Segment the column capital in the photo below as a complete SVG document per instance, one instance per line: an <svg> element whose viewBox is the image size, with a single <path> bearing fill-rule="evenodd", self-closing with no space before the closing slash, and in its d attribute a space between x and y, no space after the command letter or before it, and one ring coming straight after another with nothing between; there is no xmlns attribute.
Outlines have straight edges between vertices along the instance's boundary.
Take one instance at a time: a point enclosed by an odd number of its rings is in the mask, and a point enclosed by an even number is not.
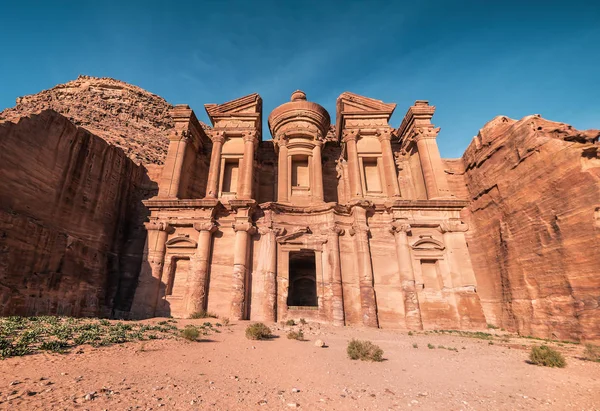
<svg viewBox="0 0 600 411"><path fill-rule="evenodd" d="M212 233L216 231L217 227L215 223L212 221L208 221L206 222L202 222L194 223L193 225L194 229L200 232L203 231L207 231L212 234Z"/></svg>
<svg viewBox="0 0 600 411"><path fill-rule="evenodd" d="M363 223L358 223L358 222L353 224L351 230L350 228L349 233L352 237L353 236L358 233L363 233L367 234L370 232L370 228L367 224Z"/></svg>
<svg viewBox="0 0 600 411"><path fill-rule="evenodd" d="M390 232L394 234L399 233L406 233L410 232L412 228L411 225L404 221L395 221L391 223L393 224L390 228Z"/></svg>
<svg viewBox="0 0 600 411"><path fill-rule="evenodd" d="M321 234L326 235L335 235L339 236L344 234L345 230L338 225L334 224L327 227L322 228L321 230Z"/></svg>
<svg viewBox="0 0 600 411"><path fill-rule="evenodd" d="M421 127L415 128L413 132L413 136L414 140L418 142L419 140L432 139L436 139L439 132L440 132L441 128L440 127L434 128L432 124L430 127Z"/></svg>
<svg viewBox="0 0 600 411"><path fill-rule="evenodd" d="M355 130L343 130L342 134L342 138L343 142L355 141L356 142L359 136L360 135L359 130L353 129Z"/></svg>
<svg viewBox="0 0 600 411"><path fill-rule="evenodd" d="M442 232L442 233L451 232L464 232L468 231L469 227L468 224L458 219L450 219L452 220L445 221L440 224L440 228Z"/></svg>
<svg viewBox="0 0 600 411"><path fill-rule="evenodd" d="M271 233L272 233L277 237L284 235L286 231L285 228L281 227L266 226L262 226L257 228L257 230L259 234L264 235Z"/></svg>
<svg viewBox="0 0 600 411"><path fill-rule="evenodd" d="M145 222L144 225L147 230L168 231L170 230L170 226L169 223L160 221L148 221L150 222Z"/></svg>
<svg viewBox="0 0 600 411"><path fill-rule="evenodd" d="M388 129L378 129L376 130L376 134L380 142L385 141L391 141L392 133L392 129L390 128Z"/></svg>
<svg viewBox="0 0 600 411"><path fill-rule="evenodd" d="M244 142L250 142L255 143L256 141L257 131L253 130L254 131L248 131L243 133L242 137Z"/></svg>
<svg viewBox="0 0 600 411"><path fill-rule="evenodd" d="M251 222L246 221L242 221L240 222L236 222L232 223L232 226L235 232L244 231L249 233L247 234L254 234L256 231L256 227L253 226Z"/></svg>
<svg viewBox="0 0 600 411"><path fill-rule="evenodd" d="M218 143L223 144L225 140L225 133L222 131L216 131L218 132L213 132L211 136L211 139L213 143Z"/></svg>

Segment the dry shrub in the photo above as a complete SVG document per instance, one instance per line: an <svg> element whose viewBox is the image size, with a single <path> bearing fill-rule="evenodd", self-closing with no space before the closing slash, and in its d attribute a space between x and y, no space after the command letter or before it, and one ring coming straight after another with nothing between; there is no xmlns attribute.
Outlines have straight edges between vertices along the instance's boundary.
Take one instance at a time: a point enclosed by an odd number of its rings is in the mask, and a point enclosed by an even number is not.
<svg viewBox="0 0 600 411"><path fill-rule="evenodd" d="M383 361L383 350L378 346L374 344L369 341L362 341L353 339L348 343L347 352L349 358L353 360L374 361L378 362Z"/></svg>
<svg viewBox="0 0 600 411"><path fill-rule="evenodd" d="M190 341L196 341L200 334L199 330L194 326L190 325L188 325L181 331L183 338L184 338Z"/></svg>
<svg viewBox="0 0 600 411"><path fill-rule="evenodd" d="M261 323L256 323L251 325L246 328L245 334L248 339L255 340L260 340L267 339L271 337L271 330L265 324Z"/></svg>
<svg viewBox="0 0 600 411"><path fill-rule="evenodd" d="M550 367L564 368L566 365L565 359L561 353L545 345L539 346L532 346L530 354L530 361L532 364Z"/></svg>
<svg viewBox="0 0 600 411"><path fill-rule="evenodd" d="M600 346L598 346L591 344L586 344L584 354L584 359L590 361L600 362Z"/></svg>
<svg viewBox="0 0 600 411"><path fill-rule="evenodd" d="M289 339L294 339L300 341L304 341L304 335L302 330L297 330L299 331L292 331L288 332L287 337Z"/></svg>
<svg viewBox="0 0 600 411"><path fill-rule="evenodd" d="M206 311L203 310L192 313L189 317L190 319L194 319L211 318L217 318L217 315L211 312L207 312L207 311Z"/></svg>

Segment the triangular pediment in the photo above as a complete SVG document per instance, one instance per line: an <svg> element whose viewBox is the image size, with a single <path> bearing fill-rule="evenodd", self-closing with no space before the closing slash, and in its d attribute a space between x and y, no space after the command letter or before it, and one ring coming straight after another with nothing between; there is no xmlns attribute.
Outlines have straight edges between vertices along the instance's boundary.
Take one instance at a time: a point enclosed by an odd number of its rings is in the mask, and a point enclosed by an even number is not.
<svg viewBox="0 0 600 411"><path fill-rule="evenodd" d="M338 114L347 113L368 113L372 112L381 113L387 113L391 116L396 106L396 103L385 103L382 101L349 92L344 92L337 98L337 108Z"/></svg>
<svg viewBox="0 0 600 411"><path fill-rule="evenodd" d="M258 93L254 93L249 95L236 99L220 104L206 104L205 107L209 117L220 116L230 116L240 114L260 114L262 110L262 100Z"/></svg>

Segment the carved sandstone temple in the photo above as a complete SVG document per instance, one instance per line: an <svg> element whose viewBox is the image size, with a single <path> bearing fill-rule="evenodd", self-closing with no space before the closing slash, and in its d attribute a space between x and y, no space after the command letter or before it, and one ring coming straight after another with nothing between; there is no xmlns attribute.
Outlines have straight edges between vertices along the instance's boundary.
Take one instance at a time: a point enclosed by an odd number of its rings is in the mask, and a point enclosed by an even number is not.
<svg viewBox="0 0 600 411"><path fill-rule="evenodd" d="M213 128L203 128L189 106L175 106L168 154L159 181L158 196L144 201L150 212L146 249L131 312L135 318L169 315L182 318L203 309L234 319L269 321L302 318L342 325L419 329L436 328L469 328L486 326L465 236L468 227L461 219L461 211L468 203L452 191L451 177L435 143L439 130L430 122L436 108L421 100L414 103L396 130L388 123L396 105L345 92L338 98L335 126L323 106L308 101L302 91L293 92L291 101L276 108L267 119L273 140L263 140L261 97L254 94L219 105L205 105Z"/></svg>

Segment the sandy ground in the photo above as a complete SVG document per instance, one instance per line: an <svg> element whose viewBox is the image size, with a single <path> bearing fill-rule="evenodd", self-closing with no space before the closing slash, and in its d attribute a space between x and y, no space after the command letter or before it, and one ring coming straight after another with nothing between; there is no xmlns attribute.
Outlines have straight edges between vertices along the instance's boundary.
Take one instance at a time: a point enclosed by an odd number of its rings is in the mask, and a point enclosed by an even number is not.
<svg viewBox="0 0 600 411"><path fill-rule="evenodd" d="M393 409L460 410L513 410L517 409L578 410L600 410L600 364L581 360L582 345L552 345L566 355L568 364L563 370L530 365L526 362L530 346L539 341L513 337L510 342L495 340L493 346L487 341L473 338L420 333L409 337L406 331L341 328L311 324L304 326L306 342L287 340L284 327L273 327L277 337L267 341L250 341L243 335L248 322L239 322L209 336L202 342L188 342L184 340L156 340L97 348L86 346L74 349L68 354L37 354L0 361L0 409L23 410L69 409L94 410L184 410L188 409L231 410L283 410L296 408L310 410L382 410ZM384 350L385 362L377 363L348 360L346 353L347 342L352 338L369 339ZM327 348L318 348L313 344L316 339L325 340ZM179 320L178 327L205 320ZM457 348L458 352L442 349L438 345Z"/></svg>

